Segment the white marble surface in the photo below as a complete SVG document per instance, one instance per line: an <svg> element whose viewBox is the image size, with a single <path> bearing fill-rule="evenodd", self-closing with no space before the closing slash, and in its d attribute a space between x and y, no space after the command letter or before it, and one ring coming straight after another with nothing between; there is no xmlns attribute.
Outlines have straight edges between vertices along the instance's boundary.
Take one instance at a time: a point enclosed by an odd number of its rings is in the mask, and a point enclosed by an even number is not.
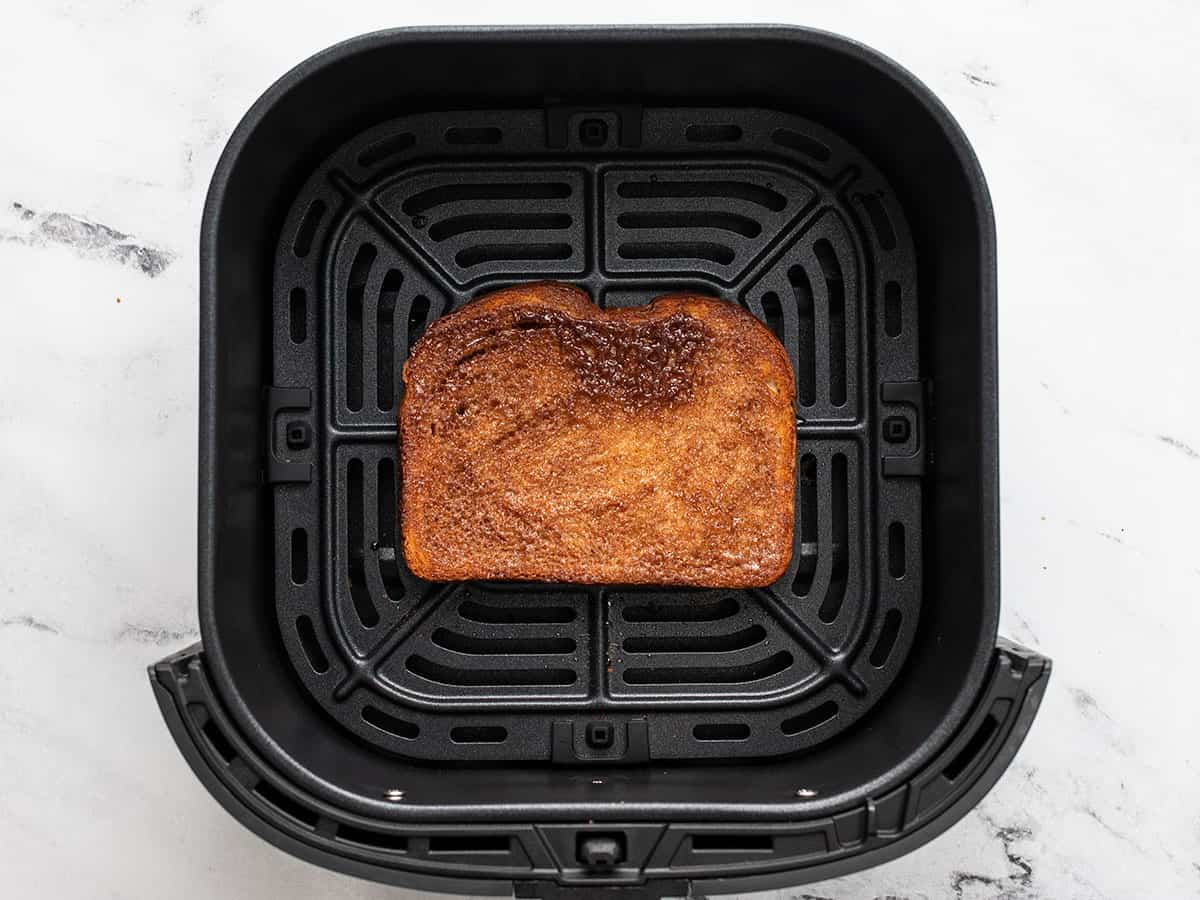
<svg viewBox="0 0 1200 900"><path fill-rule="evenodd" d="M1007 775L979 809L938 840L901 860L851 878L780 893L781 898L1200 897L1200 720L1195 662L1200 641L1200 571L1196 519L1200 488L1200 313L1194 268L1200 251L1200 12L1193 2L960 4L608 2L594 10L516 0L496 7L451 0L421 8L385 3L107 2L10 4L0 34L0 257L3 291L0 351L0 860L5 896L71 898L384 898L404 893L330 874L293 859L252 836L211 800L177 753L150 698L143 667L195 638L196 234L205 187L221 146L243 111L274 78L308 54L352 34L396 24L580 21L791 21L848 33L894 56L933 87L962 122L990 177L1000 237L1004 632L1055 657L1055 677L1032 734Z"/></svg>

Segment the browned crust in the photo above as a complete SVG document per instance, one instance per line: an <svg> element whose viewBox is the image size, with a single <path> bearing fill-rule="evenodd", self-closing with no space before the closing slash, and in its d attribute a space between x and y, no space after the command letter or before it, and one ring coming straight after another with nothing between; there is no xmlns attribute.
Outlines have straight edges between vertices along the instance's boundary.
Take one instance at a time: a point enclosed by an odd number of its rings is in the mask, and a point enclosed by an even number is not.
<svg viewBox="0 0 1200 900"><path fill-rule="evenodd" d="M767 586L783 575L790 561L794 522L795 458L794 377L785 351L773 334L748 312L726 301L683 293L659 297L646 307L603 310L574 286L545 281L496 291L431 324L404 366L405 395L400 409L401 515L405 558L415 575L437 581L488 579L738 587Z"/></svg>

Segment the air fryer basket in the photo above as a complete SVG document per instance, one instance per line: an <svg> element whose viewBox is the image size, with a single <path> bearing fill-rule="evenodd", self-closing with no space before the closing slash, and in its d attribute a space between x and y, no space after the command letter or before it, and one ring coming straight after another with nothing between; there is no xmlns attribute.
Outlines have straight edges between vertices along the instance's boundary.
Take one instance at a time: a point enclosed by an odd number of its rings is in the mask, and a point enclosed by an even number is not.
<svg viewBox="0 0 1200 900"><path fill-rule="evenodd" d="M868 866L927 840L961 816L998 778L1030 727L1050 662L997 638L998 569L993 228L985 186L965 140L929 93L895 65L844 39L794 28L394 31L356 39L310 59L274 86L240 124L213 179L202 232L200 613L203 643L152 667L151 678L168 724L196 773L236 817L276 844L328 867L402 885L546 897L570 885L621 886L653 895L790 885ZM395 419L406 352L431 319L505 283L550 278L581 284L603 306L633 305L681 288L744 304L784 341L798 378L796 540L789 572L767 591L710 591L486 583L430 584L411 576L399 550Z"/></svg>

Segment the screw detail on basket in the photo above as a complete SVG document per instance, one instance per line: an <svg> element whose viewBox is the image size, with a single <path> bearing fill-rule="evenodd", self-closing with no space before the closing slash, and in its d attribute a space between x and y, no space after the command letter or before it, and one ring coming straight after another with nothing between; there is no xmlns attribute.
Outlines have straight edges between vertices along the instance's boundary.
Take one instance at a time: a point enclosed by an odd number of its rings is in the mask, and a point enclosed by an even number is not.
<svg viewBox="0 0 1200 900"><path fill-rule="evenodd" d="M795 791L797 797L807 799L817 796L818 791L808 788L800 788Z"/></svg>
<svg viewBox="0 0 1200 900"><path fill-rule="evenodd" d="M394 788L386 791L384 796L387 801L395 803L402 802L405 798L406 795L404 790Z"/></svg>

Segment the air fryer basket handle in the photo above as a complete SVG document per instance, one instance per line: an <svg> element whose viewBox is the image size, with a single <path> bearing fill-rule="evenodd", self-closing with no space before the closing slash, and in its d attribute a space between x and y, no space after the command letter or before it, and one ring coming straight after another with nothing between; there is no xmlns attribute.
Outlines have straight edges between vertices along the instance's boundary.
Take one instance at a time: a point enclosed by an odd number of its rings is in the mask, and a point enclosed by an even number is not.
<svg viewBox="0 0 1200 900"><path fill-rule="evenodd" d="M576 860L556 859L549 866L536 866L517 882L496 877L472 877L471 865L456 873L452 865L443 867L444 876L421 873L418 855L408 851L421 827L405 828L405 850L388 853L378 847L354 857L337 838L344 813L308 793L256 753L226 713L209 679L202 646L198 643L149 667L149 679L167 726L189 765L216 799L244 825L278 847L315 864L387 883L451 892L547 898L577 896L581 884L603 885L622 900L735 893L813 882L857 871L893 859L932 839L963 817L993 786L1011 762L1029 730L1048 682L1051 660L1003 638L996 647L985 685L965 724L915 777L881 792L864 805L835 815L785 823L789 834L800 828L836 837L821 856L807 855L790 866L786 859L772 858L767 866L775 871L724 879L722 865L701 873L689 870L690 881L669 871L617 867L606 882L603 873L579 872ZM680 845L689 838L689 823L661 822L661 840ZM528 827L513 826L513 842L532 840ZM345 814L345 819L362 833L362 817ZM395 823L379 823L380 834L396 829ZM269 780L276 790L265 792L255 788ZM639 836L648 826L638 825Z"/></svg>

